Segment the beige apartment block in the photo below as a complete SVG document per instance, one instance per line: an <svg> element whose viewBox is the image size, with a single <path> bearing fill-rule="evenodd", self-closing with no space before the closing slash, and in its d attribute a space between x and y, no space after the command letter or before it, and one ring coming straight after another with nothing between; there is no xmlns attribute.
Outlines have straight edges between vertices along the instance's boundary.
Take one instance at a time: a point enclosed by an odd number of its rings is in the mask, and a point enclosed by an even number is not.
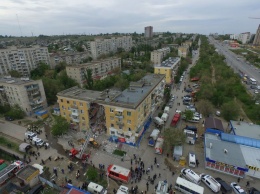
<svg viewBox="0 0 260 194"><path fill-rule="evenodd" d="M188 54L188 51L189 47L187 46L180 46L178 49L178 55L179 57L183 57L186 58Z"/></svg>
<svg viewBox="0 0 260 194"><path fill-rule="evenodd" d="M140 80L136 82L131 82L129 88L121 92L121 91L112 90L108 89L103 92L83 89L79 88L76 86L58 93L57 95L61 116L67 119L74 128L79 131L84 130L91 130L95 133L101 133L106 132L108 136L116 136L123 139L126 142L130 144L135 144L142 134L145 129L145 125L151 118L152 113L159 107L163 99L163 93L165 85L165 75L156 74L148 74Z"/></svg>
<svg viewBox="0 0 260 194"><path fill-rule="evenodd" d="M68 76L73 79L78 83L79 83L81 87L86 83L86 80L84 74L87 74L87 70L90 69L92 70L92 78L95 79L103 79L109 75L113 74L113 70L117 69L121 69L121 58L107 58L109 59L93 61L89 63L87 63L75 65L66 66L66 71Z"/></svg>
<svg viewBox="0 0 260 194"><path fill-rule="evenodd" d="M0 104L5 105L3 104L8 104L11 106L13 106L17 104L23 109L28 116L32 116L35 112L42 110L47 107L47 103L44 89L43 85L42 80L31 80L28 78L14 78L10 76L5 76L4 78L0 78Z"/></svg>
<svg viewBox="0 0 260 194"><path fill-rule="evenodd" d="M29 76L31 70L35 69L41 61L42 62L48 64L50 64L50 59L47 47L41 47L38 45L30 47L18 47L12 46L5 49L0 49L0 75L8 75L10 70L14 70L18 71L21 75L25 76Z"/></svg>
<svg viewBox="0 0 260 194"><path fill-rule="evenodd" d="M86 52L71 52L66 53L51 53L50 56L50 64L52 69L56 67L55 66L61 62L64 62L69 65L78 64L82 62L84 58L85 59L86 59L91 56L90 53Z"/></svg>
<svg viewBox="0 0 260 194"><path fill-rule="evenodd" d="M154 64L161 64L161 61L162 63L164 57L169 53L170 53L170 48L168 47L166 47L164 48L152 51L151 54L151 60L153 63Z"/></svg>
<svg viewBox="0 0 260 194"><path fill-rule="evenodd" d="M132 47L132 37L130 36L123 36L121 37L112 37L107 39L101 38L97 38L93 41L89 41L87 44L87 48L88 50L91 54L93 59L97 59L100 55L105 54L113 53L117 52L117 49L120 48L124 49L126 51L130 51Z"/></svg>

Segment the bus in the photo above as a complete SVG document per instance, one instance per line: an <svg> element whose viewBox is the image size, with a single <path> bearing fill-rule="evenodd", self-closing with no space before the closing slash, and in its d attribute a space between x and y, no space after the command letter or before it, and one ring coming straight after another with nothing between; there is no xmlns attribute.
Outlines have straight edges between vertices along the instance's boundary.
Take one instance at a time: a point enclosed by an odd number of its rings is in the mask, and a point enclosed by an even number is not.
<svg viewBox="0 0 260 194"><path fill-rule="evenodd" d="M203 187L191 182L184 179L180 177L178 177L176 181L175 188L176 189L181 192L187 194L202 194L204 193L204 189Z"/></svg>
<svg viewBox="0 0 260 194"><path fill-rule="evenodd" d="M252 85L256 85L256 80L252 78L249 79L249 80Z"/></svg>
<svg viewBox="0 0 260 194"><path fill-rule="evenodd" d="M126 183L128 183L131 178L131 172L130 170L120 166L112 164L113 165L109 165L107 169L107 175L112 178L123 182Z"/></svg>

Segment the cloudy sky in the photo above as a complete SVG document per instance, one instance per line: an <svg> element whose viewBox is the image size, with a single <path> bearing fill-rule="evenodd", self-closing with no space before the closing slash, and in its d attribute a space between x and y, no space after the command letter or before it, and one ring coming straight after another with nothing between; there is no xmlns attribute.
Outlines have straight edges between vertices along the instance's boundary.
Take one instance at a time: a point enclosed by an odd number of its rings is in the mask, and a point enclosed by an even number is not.
<svg viewBox="0 0 260 194"><path fill-rule="evenodd" d="M250 32L255 33L257 28L260 23L260 19L250 19L247 17L255 17L260 18L260 0L0 0L0 35L16 35L31 36L32 33L37 36L40 34L50 35L69 34L90 34L120 32L133 32L142 33L145 26L153 26L155 32L169 31L172 32L197 33L207 34L212 32L223 33L231 33ZM20 31L19 22L21 29Z"/></svg>

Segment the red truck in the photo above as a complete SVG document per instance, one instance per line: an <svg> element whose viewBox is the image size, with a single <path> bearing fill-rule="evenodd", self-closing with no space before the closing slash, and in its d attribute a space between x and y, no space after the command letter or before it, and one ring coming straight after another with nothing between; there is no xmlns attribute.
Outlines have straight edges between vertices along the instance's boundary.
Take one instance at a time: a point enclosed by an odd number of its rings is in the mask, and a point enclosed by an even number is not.
<svg viewBox="0 0 260 194"><path fill-rule="evenodd" d="M171 124L171 126L176 126L181 117L182 116L178 113L176 113L173 118Z"/></svg>

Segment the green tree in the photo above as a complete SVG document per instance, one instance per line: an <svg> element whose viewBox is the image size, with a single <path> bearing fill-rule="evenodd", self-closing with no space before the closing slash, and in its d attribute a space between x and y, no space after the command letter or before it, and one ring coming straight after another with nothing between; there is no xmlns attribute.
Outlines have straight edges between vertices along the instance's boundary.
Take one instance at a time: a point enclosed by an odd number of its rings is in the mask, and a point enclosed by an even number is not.
<svg viewBox="0 0 260 194"><path fill-rule="evenodd" d="M11 110L11 109L10 105L4 104L6 105L0 105L0 114L4 114Z"/></svg>
<svg viewBox="0 0 260 194"><path fill-rule="evenodd" d="M183 113L183 114L185 118L186 121L187 119L187 121L192 119L193 117L194 116L192 111L190 110L185 110Z"/></svg>
<svg viewBox="0 0 260 194"><path fill-rule="evenodd" d="M48 65L44 63L40 63L37 68L36 68L30 72L30 77L31 75L32 79L36 79L41 77L44 76L45 71L49 69L49 66Z"/></svg>
<svg viewBox="0 0 260 194"><path fill-rule="evenodd" d="M94 82L92 76L92 70L91 69L87 69L87 73L84 73L84 76L86 80L86 88L88 89L92 89L94 84Z"/></svg>
<svg viewBox="0 0 260 194"><path fill-rule="evenodd" d="M212 103L208 100L201 100L197 103L197 107L199 111L203 116L207 117L211 114L213 113L213 108Z"/></svg>
<svg viewBox="0 0 260 194"><path fill-rule="evenodd" d="M24 118L26 114L25 113L21 108L20 106L16 104L17 105L15 105L12 107L11 108L5 115L6 116L13 117L11 118L18 119L22 119Z"/></svg>
<svg viewBox="0 0 260 194"><path fill-rule="evenodd" d="M125 89L129 86L129 82L125 79L124 80L121 76L117 82L116 82L114 86L118 88L123 91Z"/></svg>
<svg viewBox="0 0 260 194"><path fill-rule="evenodd" d="M92 182L97 182L98 180L98 172L94 167L90 166L87 171L86 176L87 180L94 181Z"/></svg>
<svg viewBox="0 0 260 194"><path fill-rule="evenodd" d="M221 113L224 118L226 121L235 120L237 119L240 113L240 110L238 105L233 101L229 101L229 102L223 104L221 110L222 108L222 113Z"/></svg>
<svg viewBox="0 0 260 194"><path fill-rule="evenodd" d="M60 116L56 116L55 119L54 125L52 126L51 131L52 135L57 136L61 135L67 132L69 128L69 124L66 119Z"/></svg>
<svg viewBox="0 0 260 194"><path fill-rule="evenodd" d="M174 129L172 128L169 128L165 129L163 134L164 140L164 144L163 146L166 152L171 152L174 146L182 145L185 141L185 134L184 134L182 129L177 129L179 128Z"/></svg>
<svg viewBox="0 0 260 194"><path fill-rule="evenodd" d="M8 72L12 77L20 78L21 76L21 75L18 71L14 70L12 70Z"/></svg>

